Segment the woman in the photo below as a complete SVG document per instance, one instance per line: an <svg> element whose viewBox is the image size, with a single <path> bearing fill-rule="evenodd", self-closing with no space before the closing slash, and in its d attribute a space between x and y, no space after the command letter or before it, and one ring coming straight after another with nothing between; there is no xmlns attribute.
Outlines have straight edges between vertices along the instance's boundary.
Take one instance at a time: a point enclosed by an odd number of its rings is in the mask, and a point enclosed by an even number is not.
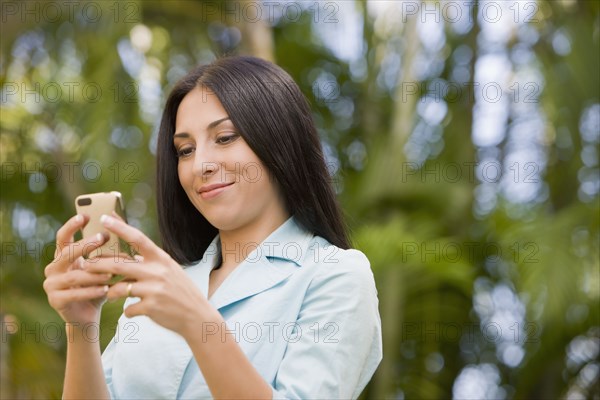
<svg viewBox="0 0 600 400"><path fill-rule="evenodd" d="M105 237L73 243L73 234L86 224L86 216L74 216L56 233L61 250L47 267L44 285L50 303L67 323L68 347L63 398L312 398L357 398L382 358L381 330L376 289L368 261L364 254L350 247L307 102L290 76L274 64L253 57L226 57L192 71L177 84L167 100L160 127L157 163L157 199L163 250L137 230L114 217L103 216L104 227L137 247L136 261L107 257L85 260L81 257L104 243ZM98 322L103 301L127 296L115 337L101 356L98 344L85 339L83 326ZM126 280L107 287L108 280L115 274L125 275Z"/></svg>

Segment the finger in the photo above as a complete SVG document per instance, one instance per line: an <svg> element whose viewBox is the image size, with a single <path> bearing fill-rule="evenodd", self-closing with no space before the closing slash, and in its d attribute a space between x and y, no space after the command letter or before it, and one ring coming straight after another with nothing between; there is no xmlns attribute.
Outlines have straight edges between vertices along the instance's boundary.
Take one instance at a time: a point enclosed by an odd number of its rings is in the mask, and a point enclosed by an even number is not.
<svg viewBox="0 0 600 400"><path fill-rule="evenodd" d="M144 268L140 260L132 259L126 256L122 257L103 257L84 260L82 264L82 269L92 273L107 273L115 275L121 275L129 279L133 279L138 280L146 278L150 275L150 271L148 268Z"/></svg>
<svg viewBox="0 0 600 400"><path fill-rule="evenodd" d="M113 210L111 213L111 217L112 216L117 219L125 223L127 223L120 215L116 213L117 212Z"/></svg>
<svg viewBox="0 0 600 400"><path fill-rule="evenodd" d="M79 257L69 266L67 270L69 271L72 270L81 270L83 265L84 258L83 257Z"/></svg>
<svg viewBox="0 0 600 400"><path fill-rule="evenodd" d="M60 273L76 269L80 269L82 264L83 258L79 257L69 264L66 258L62 256L62 253L59 253L50 263L45 266L44 274L47 279L57 273ZM67 265L62 265L67 262Z"/></svg>
<svg viewBox="0 0 600 400"><path fill-rule="evenodd" d="M67 271L72 264L82 262L77 259L88 254L106 242L106 237L100 233L90 238L84 239L75 243L71 243L63 248L55 259L51 263L46 266L45 273L46 277L47 277L54 273ZM72 267L76 268L79 264Z"/></svg>
<svg viewBox="0 0 600 400"><path fill-rule="evenodd" d="M123 312L126 317L130 318L141 315L146 315L146 308L147 308L145 303L143 300L132 304L125 308Z"/></svg>
<svg viewBox="0 0 600 400"><path fill-rule="evenodd" d="M129 258L135 257L136 250L135 246L132 245L128 243L125 246L125 247L128 253L127 254ZM111 216L127 224L127 220L116 212L114 209L111 213Z"/></svg>
<svg viewBox="0 0 600 400"><path fill-rule="evenodd" d="M66 307L69 303L93 300L104 297L109 289L108 285L103 285L99 286L93 286L82 288L74 288L63 290L53 291L48 296L49 304L55 309L60 309Z"/></svg>
<svg viewBox="0 0 600 400"><path fill-rule="evenodd" d="M146 293L146 288L147 284L145 282L133 281L121 281L111 286L107 294L107 298L111 300L120 298L133 297L143 297Z"/></svg>
<svg viewBox="0 0 600 400"><path fill-rule="evenodd" d="M161 253L163 251L157 246L145 235L137 229L116 218L103 214L100 220L104 227L126 241L132 247L135 252L145 256Z"/></svg>
<svg viewBox="0 0 600 400"><path fill-rule="evenodd" d="M65 246L69 243L73 243L75 232L85 226L87 222L88 218L83 215L79 214L72 217L57 231L56 236L57 247L55 253L55 258L60 251L62 249L60 248Z"/></svg>
<svg viewBox="0 0 600 400"><path fill-rule="evenodd" d="M106 285L113 275L108 274L96 274L81 270L72 270L62 274L54 275L45 280L43 285L46 292L50 292L54 290L62 290L70 288L102 285Z"/></svg>
<svg viewBox="0 0 600 400"><path fill-rule="evenodd" d="M145 281L121 281L111 286L107 294L107 298L111 300L121 298L131 297L135 297L144 298L152 293L156 293L157 286L151 282Z"/></svg>

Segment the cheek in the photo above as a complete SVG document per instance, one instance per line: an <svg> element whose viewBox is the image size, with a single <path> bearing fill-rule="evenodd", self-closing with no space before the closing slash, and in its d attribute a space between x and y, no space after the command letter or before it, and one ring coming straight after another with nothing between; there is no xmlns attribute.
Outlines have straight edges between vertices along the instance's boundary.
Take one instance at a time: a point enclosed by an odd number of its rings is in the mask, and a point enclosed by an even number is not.
<svg viewBox="0 0 600 400"><path fill-rule="evenodd" d="M187 191L188 187L191 182L189 178L189 174L187 174L183 164L179 163L177 168L179 181L183 188Z"/></svg>
<svg viewBox="0 0 600 400"><path fill-rule="evenodd" d="M274 195L275 191L270 175L262 165L255 164L251 168L247 168L242 174L241 178L245 184L246 190L249 194L250 192L255 199L268 199Z"/></svg>
<svg viewBox="0 0 600 400"><path fill-rule="evenodd" d="M250 163L245 165L243 171L242 169L241 177L244 181L256 189L265 187L265 182L267 178L267 174L263 166L256 163Z"/></svg>

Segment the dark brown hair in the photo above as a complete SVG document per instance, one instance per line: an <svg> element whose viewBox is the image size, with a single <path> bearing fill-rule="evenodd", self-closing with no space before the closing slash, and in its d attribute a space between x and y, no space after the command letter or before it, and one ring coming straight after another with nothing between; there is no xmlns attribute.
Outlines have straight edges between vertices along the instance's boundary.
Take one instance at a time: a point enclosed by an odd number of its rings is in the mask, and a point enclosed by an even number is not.
<svg viewBox="0 0 600 400"><path fill-rule="evenodd" d="M178 161L173 142L177 110L184 97L196 87L206 88L216 95L240 134L269 171L281 191L288 211L305 229L339 247L347 250L350 246L341 211L336 199L308 102L293 79L283 69L272 63L258 58L245 56L230 56L217 59L210 64L196 67L175 85L167 100L161 121L157 147L157 201L160 232L164 250L179 263L188 264L201 259L210 242L218 232L191 203L180 184L177 171Z"/></svg>

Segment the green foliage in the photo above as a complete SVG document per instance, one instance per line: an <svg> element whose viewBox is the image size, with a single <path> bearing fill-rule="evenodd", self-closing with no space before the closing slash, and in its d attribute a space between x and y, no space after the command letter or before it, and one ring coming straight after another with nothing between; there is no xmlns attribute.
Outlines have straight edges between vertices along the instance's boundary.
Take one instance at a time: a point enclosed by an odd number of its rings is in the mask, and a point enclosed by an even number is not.
<svg viewBox="0 0 600 400"><path fill-rule="evenodd" d="M66 345L62 322L49 306L42 287L44 267L54 258L54 233L74 212L73 198L84 192L120 190L127 203L129 221L158 242L154 190L154 142L161 108L170 87L193 66L225 53L267 55L290 73L308 98L331 164L337 166L333 178L350 225L355 246L368 254L377 281L384 338L384 361L361 398L449 398L465 392L464 382L474 382L472 373L493 372L478 386L480 398L539 398L576 397L599 398L596 354L600 335L600 214L598 207L599 18L598 1L511 2L502 10L516 20L528 15L534 19L511 24L506 41L486 42L490 23L478 15L486 5L471 2L472 25L461 32L443 11L443 3L427 2L438 9L442 44L431 46L432 31L423 35L422 13L411 14L398 3L361 1L325 3L334 8L307 6L299 16L256 22L241 12L251 1L231 2L233 14L221 14L220 2L92 2L102 15L96 22L81 16L81 7L53 19L41 12L51 1L36 1L40 16L7 12L19 2L3 2L0 63L1 106L0 125L2 267L0 271L2 332L1 398L60 398ZM480 99L482 64L490 54L505 56L508 81L498 82L510 100L504 104L507 117L498 140L485 146L480 136L498 126L476 125L482 106L495 106ZM122 309L122 301L104 305L99 343L106 347ZM492 159L501 166L503 180L489 179L476 169ZM342 58L331 43L347 41L361 50L355 59ZM360 38L352 42L335 29L346 24L361 24ZM443 80L463 88L459 96L431 91ZM324 23L324 17L337 8L337 23ZM383 13L372 12L373 3L391 4ZM499 337L494 335L495 326L504 329ZM350 23L348 9L358 17Z"/></svg>

